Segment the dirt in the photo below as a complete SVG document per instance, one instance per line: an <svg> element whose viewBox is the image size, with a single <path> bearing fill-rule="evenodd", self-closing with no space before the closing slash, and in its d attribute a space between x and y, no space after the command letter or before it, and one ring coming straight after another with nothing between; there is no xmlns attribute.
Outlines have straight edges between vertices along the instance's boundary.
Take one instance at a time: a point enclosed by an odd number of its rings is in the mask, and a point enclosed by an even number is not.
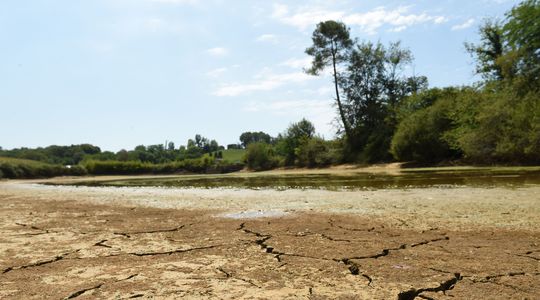
<svg viewBox="0 0 540 300"><path fill-rule="evenodd" d="M540 299L540 187L504 188L447 188L364 191L269 191L218 189L191 189L64 187L43 186L24 181L0 182L0 299L88 299L95 298L130 299L219 298L230 299L455 299Z"/></svg>

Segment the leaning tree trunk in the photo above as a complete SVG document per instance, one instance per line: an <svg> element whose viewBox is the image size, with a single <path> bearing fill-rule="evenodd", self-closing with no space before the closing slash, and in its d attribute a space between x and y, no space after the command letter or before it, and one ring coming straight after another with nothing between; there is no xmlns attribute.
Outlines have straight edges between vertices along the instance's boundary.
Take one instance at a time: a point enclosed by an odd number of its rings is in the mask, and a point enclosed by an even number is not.
<svg viewBox="0 0 540 300"><path fill-rule="evenodd" d="M346 118L345 114L340 98L338 84L337 72L336 65L336 53L333 42L332 45L332 52L333 72L334 80L336 96L336 99L340 115L345 131L347 138L350 139L352 138L352 134L351 127L348 122Z"/></svg>

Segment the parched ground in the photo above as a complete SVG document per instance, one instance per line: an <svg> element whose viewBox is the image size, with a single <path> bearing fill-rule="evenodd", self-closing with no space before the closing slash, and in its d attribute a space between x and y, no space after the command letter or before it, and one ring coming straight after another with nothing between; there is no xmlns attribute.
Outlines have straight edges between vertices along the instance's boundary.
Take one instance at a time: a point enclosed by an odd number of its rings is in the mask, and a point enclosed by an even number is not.
<svg viewBox="0 0 540 300"><path fill-rule="evenodd" d="M213 190L161 190L152 188L97 188L47 187L13 181L0 183L0 299L120 299L139 298L144 299L207 298L238 299L535 299L540 299L540 187L534 186L512 189L473 189L467 188L369 191L362 192ZM237 219L223 217L228 213L260 210L277 212L273 218Z"/></svg>

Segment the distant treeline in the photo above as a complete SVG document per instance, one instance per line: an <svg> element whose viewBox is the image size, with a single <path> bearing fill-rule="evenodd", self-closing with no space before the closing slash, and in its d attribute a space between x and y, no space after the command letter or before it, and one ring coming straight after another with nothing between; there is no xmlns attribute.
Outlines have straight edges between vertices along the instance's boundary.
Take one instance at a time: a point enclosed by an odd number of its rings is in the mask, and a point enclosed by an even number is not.
<svg viewBox="0 0 540 300"><path fill-rule="evenodd" d="M36 178L69 175L142 174L204 173L222 173L240 170L244 167L243 159L233 155L223 157L223 151L236 151L234 150L226 150L214 140L210 140L197 134L194 139L189 139L186 146L175 147L174 143L170 142L165 145L138 146L131 150L121 150L117 152L103 151L97 146L86 144L66 146L52 146L34 149L24 148L6 150L0 149L0 178Z"/></svg>

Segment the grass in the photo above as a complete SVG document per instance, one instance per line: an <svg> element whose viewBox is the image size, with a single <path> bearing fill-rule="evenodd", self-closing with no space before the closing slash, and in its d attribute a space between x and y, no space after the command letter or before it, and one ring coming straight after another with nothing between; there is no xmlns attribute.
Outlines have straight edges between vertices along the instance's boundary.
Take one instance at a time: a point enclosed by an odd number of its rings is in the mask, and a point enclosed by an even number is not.
<svg viewBox="0 0 540 300"><path fill-rule="evenodd" d="M228 161L231 162L243 162L245 153L245 149L227 149L229 150L224 150L222 151L223 155L223 159Z"/></svg>

